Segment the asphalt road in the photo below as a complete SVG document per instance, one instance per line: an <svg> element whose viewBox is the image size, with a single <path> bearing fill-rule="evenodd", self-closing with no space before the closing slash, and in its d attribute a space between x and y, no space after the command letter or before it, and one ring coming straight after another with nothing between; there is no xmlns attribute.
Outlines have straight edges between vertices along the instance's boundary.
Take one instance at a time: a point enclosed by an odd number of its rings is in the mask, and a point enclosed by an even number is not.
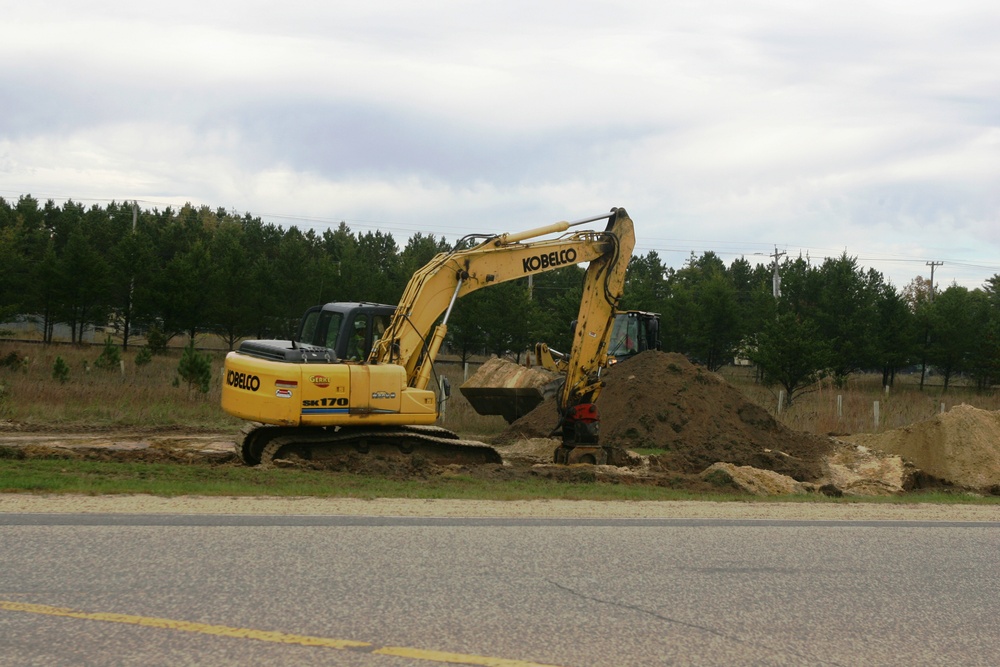
<svg viewBox="0 0 1000 667"><path fill-rule="evenodd" d="M529 665L996 665L1000 649L1000 523L617 519L460 519L308 516L0 514L0 665L248 665L252 664L393 666L463 664L521 667Z"/></svg>

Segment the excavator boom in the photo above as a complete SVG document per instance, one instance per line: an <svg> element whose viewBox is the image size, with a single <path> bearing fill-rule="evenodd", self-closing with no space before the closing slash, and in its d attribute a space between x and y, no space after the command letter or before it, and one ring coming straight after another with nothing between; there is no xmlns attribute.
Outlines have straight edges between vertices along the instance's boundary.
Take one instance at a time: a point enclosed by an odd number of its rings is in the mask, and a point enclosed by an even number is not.
<svg viewBox="0 0 1000 667"><path fill-rule="evenodd" d="M460 298L479 289L567 266L589 262L580 314L591 326L591 334L600 330L601 336L590 335L575 348L577 369L592 368L600 361L600 353L606 353L611 319L624 283L624 273L634 245L633 224L624 209L613 209L610 213L573 222L562 222L516 234L506 234L492 237L470 248L440 253L411 278L398 305L395 316L381 339L373 348L368 359L370 363L398 363L406 366L408 386L424 388L429 378L429 368L425 362L433 361L438 349L431 344L444 338L446 323L435 327L435 322ZM527 243L523 241L602 219L609 220L604 232L589 231L571 232L557 238Z"/></svg>

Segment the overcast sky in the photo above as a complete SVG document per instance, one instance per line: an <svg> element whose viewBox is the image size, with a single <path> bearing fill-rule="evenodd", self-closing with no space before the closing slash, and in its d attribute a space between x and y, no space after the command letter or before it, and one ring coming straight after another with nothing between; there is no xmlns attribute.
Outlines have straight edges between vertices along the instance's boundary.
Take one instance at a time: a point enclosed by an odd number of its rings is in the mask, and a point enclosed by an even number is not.
<svg viewBox="0 0 1000 667"><path fill-rule="evenodd" d="M822 2L738 0L654 1L350 2L69 2L0 0L0 196L12 201L22 194L88 203L137 199L144 208L190 203L252 213L279 225L324 228L344 220L355 231L390 231L401 247L416 230L455 239L467 233L517 231L564 219L577 220L623 205L636 223L638 255L655 249L667 265L680 268L691 252L716 251L727 264L739 256L766 262L775 250L820 260L846 252L902 288L936 260L935 283L975 288L1000 270L1000 3L992 0Z"/></svg>

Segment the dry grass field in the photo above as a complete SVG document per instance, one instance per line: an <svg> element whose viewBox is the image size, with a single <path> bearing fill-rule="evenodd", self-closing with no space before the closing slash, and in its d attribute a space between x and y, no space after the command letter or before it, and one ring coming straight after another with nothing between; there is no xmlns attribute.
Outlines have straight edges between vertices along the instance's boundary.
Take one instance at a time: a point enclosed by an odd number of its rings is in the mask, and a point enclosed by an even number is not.
<svg viewBox="0 0 1000 667"><path fill-rule="evenodd" d="M189 390L184 382L174 387L181 351L172 350L163 356L154 356L148 364L140 366L135 363L138 347L122 353L123 366L104 370L94 365L102 350L101 346L38 345L0 341L0 362L6 362L0 369L0 420L11 421L32 428L71 428L84 430L111 427L185 428L197 430L222 430L237 427L238 421L227 416L219 409L220 391L218 379L225 354L212 351L213 381L207 394ZM68 378L62 383L52 376L57 357L68 366ZM16 355L19 361L15 364L11 355Z"/></svg>
<svg viewBox="0 0 1000 667"><path fill-rule="evenodd" d="M985 410L1000 410L1000 397L996 392L978 393L958 379L944 392L940 378L932 375L926 379L924 390L919 388L919 375L897 375L894 385L887 390L883 387L881 374L860 374L849 377L845 388L836 388L829 378L816 385L813 390L796 398L794 405L777 414L778 402L777 388L767 388L754 382L752 368L725 368L720 374L755 402L766 408L787 426L794 429L822 435L835 434L873 433L898 428L929 419L956 405L965 404ZM875 403L878 403L878 424L875 420Z"/></svg>

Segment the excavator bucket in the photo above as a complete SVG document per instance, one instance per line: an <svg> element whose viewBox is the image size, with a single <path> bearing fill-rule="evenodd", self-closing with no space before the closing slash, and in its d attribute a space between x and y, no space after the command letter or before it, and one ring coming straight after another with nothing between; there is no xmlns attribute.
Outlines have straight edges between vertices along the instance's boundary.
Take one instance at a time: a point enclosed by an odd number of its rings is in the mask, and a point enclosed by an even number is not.
<svg viewBox="0 0 1000 667"><path fill-rule="evenodd" d="M461 393L480 415L501 415L509 424L527 414L545 400L555 395L564 381L564 376L538 367L526 367L503 359L493 358L482 364L477 372L460 386Z"/></svg>

